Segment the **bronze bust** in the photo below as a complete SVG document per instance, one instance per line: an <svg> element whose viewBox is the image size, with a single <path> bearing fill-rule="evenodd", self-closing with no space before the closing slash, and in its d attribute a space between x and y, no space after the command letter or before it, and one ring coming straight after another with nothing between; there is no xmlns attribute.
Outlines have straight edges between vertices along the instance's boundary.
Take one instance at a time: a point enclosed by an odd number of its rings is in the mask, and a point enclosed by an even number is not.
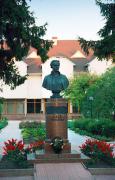
<svg viewBox="0 0 115 180"><path fill-rule="evenodd" d="M57 60L53 60L50 64L51 68L53 69L51 73L52 74L50 74L46 76L45 76L42 86L48 90L51 90L53 94L51 97L52 98L61 98L60 93L61 91L66 89L68 87L69 83L69 82L66 76L62 74L59 72L60 62Z"/></svg>

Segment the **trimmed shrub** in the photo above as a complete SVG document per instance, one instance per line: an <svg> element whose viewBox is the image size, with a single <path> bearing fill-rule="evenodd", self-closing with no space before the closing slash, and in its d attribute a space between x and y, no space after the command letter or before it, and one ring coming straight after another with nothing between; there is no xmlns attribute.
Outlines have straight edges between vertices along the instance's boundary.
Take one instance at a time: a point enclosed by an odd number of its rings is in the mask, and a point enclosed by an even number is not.
<svg viewBox="0 0 115 180"><path fill-rule="evenodd" d="M97 138L102 139L104 138L106 141L106 139L113 138L115 137L115 122L111 120L107 119L90 119L84 118L86 119L81 119L72 121L72 123L70 120L69 125L70 128L71 126L73 131L74 129L74 131L79 133L80 131L80 134L89 135L87 136L96 137L97 135ZM101 138L102 136L103 138Z"/></svg>
<svg viewBox="0 0 115 180"><path fill-rule="evenodd" d="M0 120L0 130L7 126L8 124L8 119L4 117L4 118L1 119L3 120Z"/></svg>
<svg viewBox="0 0 115 180"><path fill-rule="evenodd" d="M43 125L44 124L36 121L23 121L25 122L21 122L19 125L20 130L21 129L26 128L39 128L37 127Z"/></svg>

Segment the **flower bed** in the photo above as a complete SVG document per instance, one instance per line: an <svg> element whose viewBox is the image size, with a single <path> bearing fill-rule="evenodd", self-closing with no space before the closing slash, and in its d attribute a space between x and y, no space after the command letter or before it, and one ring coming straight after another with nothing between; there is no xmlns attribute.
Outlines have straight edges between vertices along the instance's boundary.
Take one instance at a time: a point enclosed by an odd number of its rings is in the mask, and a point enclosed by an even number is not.
<svg viewBox="0 0 115 180"><path fill-rule="evenodd" d="M89 169L92 174L101 174L105 173L106 174L110 174L114 172L115 175L115 156L113 152L113 150L114 146L103 141L94 140L88 139L85 143L80 146L81 152L85 154L86 155L91 158L91 159L87 161L84 163L85 167ZM112 171L109 170L112 169Z"/></svg>
<svg viewBox="0 0 115 180"><path fill-rule="evenodd" d="M5 168L9 169L10 167L10 169L17 168L27 168L31 166L28 164L27 157L27 149L24 148L24 143L21 141L17 141L16 139L13 139L9 140L3 143L6 145L3 148L3 156L0 163L0 169L5 169ZM28 149L29 151L31 150L29 149Z"/></svg>

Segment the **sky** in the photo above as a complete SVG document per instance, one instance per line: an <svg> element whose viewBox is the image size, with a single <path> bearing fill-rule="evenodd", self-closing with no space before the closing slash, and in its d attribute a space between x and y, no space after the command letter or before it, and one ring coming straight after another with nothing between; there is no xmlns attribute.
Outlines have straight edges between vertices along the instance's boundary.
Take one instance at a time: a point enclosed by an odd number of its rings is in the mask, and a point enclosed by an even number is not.
<svg viewBox="0 0 115 180"><path fill-rule="evenodd" d="M58 39L78 39L79 36L84 38L88 40L96 40L100 38L97 34L97 33L104 25L104 20L100 13L100 8L95 4L95 0L30 0L32 1L28 3L30 7L30 10L34 12L34 17L36 17L36 23L38 26L43 25L47 22L48 23L47 30L45 37L45 38L50 39L53 37L58 37Z"/></svg>

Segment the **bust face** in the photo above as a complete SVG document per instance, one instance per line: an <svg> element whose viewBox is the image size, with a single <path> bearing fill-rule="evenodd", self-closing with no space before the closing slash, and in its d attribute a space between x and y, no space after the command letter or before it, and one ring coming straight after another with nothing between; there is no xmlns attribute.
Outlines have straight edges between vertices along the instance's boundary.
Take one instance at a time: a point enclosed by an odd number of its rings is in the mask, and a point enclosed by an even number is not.
<svg viewBox="0 0 115 180"><path fill-rule="evenodd" d="M59 71L60 64L57 60L57 63L56 61L52 63L51 68L54 69L52 70L56 72Z"/></svg>

